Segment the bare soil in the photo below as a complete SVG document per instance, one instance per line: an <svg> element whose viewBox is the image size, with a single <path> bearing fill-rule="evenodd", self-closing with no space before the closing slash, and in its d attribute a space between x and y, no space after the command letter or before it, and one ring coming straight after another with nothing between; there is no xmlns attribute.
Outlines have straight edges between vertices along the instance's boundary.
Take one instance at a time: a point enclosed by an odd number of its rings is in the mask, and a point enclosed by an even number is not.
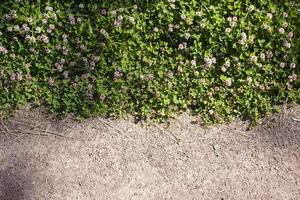
<svg viewBox="0 0 300 200"><path fill-rule="evenodd" d="M170 120L169 124L156 125L151 123L141 122L136 124L131 120L90 119L80 123L70 119L59 121L50 119L39 111L24 110L19 112L15 118L1 122L0 130L0 200L39 200L43 199L56 200L152 200L170 199L179 200L218 199L229 200L254 199L273 200L300 200L300 122L295 121L291 117L300 117L300 106L275 115L267 119L264 124L247 132L248 123L239 121L228 125L217 126L207 129L200 125L198 119L187 114L182 115L176 119Z"/></svg>

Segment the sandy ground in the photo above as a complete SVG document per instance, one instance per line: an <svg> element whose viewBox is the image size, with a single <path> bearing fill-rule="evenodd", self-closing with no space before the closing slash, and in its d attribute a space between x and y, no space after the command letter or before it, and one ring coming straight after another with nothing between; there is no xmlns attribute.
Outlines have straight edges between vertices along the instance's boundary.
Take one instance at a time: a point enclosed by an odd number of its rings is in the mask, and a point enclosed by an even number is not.
<svg viewBox="0 0 300 200"><path fill-rule="evenodd" d="M175 120L171 120L168 128L166 124L157 126L145 123L136 124L129 120L90 119L80 123L70 119L58 122L48 119L38 111L21 111L17 117L0 125L0 182L0 200L7 200L95 200L149 200L172 199L176 200L209 199L229 200L236 199L261 199L296 200L300 199L300 122L292 121L292 116L300 117L300 106L288 111L283 115L272 117L262 126L247 132L247 123L241 122L205 129L199 125L197 118L184 114Z"/></svg>

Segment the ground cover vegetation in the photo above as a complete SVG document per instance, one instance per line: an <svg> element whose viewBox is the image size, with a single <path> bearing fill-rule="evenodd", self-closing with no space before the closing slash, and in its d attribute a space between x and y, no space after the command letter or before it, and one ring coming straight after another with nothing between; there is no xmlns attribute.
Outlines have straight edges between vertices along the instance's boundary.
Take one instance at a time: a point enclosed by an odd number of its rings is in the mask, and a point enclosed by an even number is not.
<svg viewBox="0 0 300 200"><path fill-rule="evenodd" d="M4 116L29 103L61 116L72 114L78 117L107 116L118 116L130 114L140 119L154 118L164 119L187 110L202 117L207 124L217 123L237 118L245 118L257 122L272 111L274 106L289 101L295 102L299 100L300 88L299 49L300 37L300 2L291 0L286 1L282 0L167 0L111 1L107 0L91 1L39 1L18 0L0 2L0 115Z"/></svg>

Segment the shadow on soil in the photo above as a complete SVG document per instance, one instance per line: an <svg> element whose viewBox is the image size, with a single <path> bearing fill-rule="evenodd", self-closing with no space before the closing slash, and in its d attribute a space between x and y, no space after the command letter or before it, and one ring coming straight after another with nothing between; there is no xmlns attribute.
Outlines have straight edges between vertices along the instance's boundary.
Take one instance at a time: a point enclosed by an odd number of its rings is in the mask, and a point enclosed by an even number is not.
<svg viewBox="0 0 300 200"><path fill-rule="evenodd" d="M26 199L25 194L24 192L30 190L30 188L28 188L31 184L31 175L27 174L29 175L24 176L24 174L21 174L20 168L23 168L25 172L26 170L26 161L23 160L19 158L14 158L13 165L13 166L8 167L5 169L1 169L0 172L0 200L24 200Z"/></svg>

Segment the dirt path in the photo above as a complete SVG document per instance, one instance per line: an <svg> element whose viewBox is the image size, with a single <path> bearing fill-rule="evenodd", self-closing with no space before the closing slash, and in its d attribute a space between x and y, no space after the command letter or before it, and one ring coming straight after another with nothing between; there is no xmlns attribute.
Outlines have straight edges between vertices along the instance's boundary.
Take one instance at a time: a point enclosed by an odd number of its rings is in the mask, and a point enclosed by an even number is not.
<svg viewBox="0 0 300 200"><path fill-rule="evenodd" d="M39 200L43 199L56 200L110 200L126 200L171 199L180 200L217 199L221 200L244 199L261 199L296 200L300 199L300 122L296 122L291 119L291 115L300 116L300 107L294 109L287 115L272 122L275 126L267 129L263 127L250 131L246 131L247 124L240 122L204 130L198 123L193 123L196 119L187 115L182 115L178 120L172 120L169 129L147 124L135 124L127 120L104 121L97 119L92 119L79 123L69 120L57 123L46 119L38 112L23 112L10 123L6 122L1 125L0 144L0 200ZM18 130L27 134L10 135ZM67 137L54 136L57 132ZM47 134L47 136L30 135L34 134Z"/></svg>

